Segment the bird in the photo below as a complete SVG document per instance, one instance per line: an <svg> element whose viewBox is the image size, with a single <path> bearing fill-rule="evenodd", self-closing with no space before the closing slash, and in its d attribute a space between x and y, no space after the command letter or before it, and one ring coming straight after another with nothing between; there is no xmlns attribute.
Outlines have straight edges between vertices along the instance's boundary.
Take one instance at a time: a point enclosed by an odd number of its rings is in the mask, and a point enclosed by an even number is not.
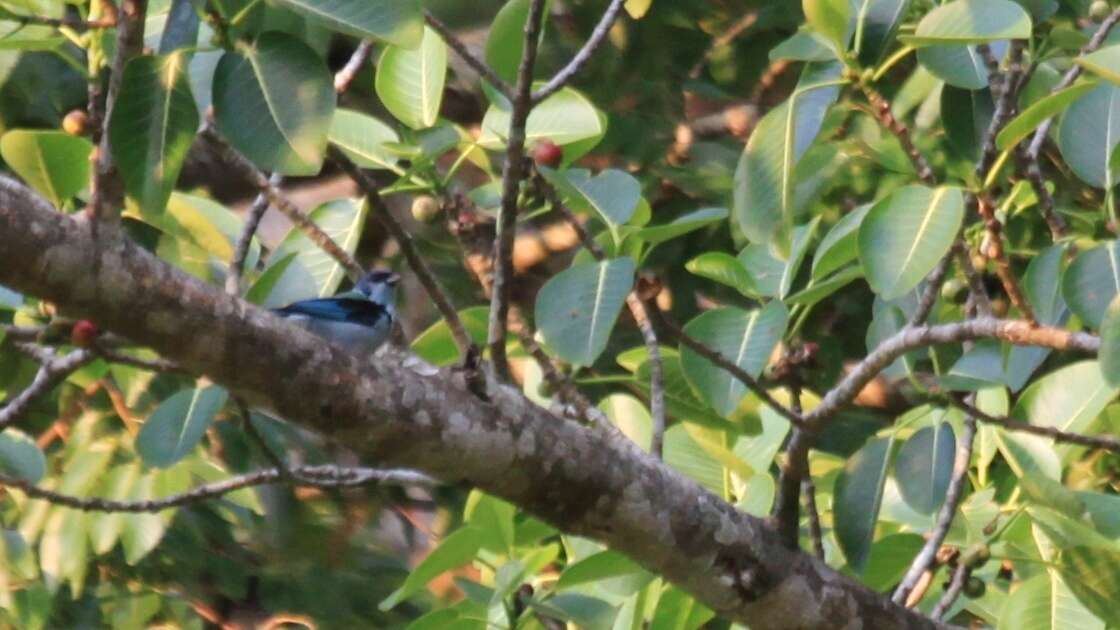
<svg viewBox="0 0 1120 630"><path fill-rule="evenodd" d="M389 337L396 317L395 298L395 288L400 279L399 275L390 271L376 270L365 274L351 290L332 297L298 301L283 307L272 309L273 313L325 339L354 352L371 353L380 347Z"/></svg>

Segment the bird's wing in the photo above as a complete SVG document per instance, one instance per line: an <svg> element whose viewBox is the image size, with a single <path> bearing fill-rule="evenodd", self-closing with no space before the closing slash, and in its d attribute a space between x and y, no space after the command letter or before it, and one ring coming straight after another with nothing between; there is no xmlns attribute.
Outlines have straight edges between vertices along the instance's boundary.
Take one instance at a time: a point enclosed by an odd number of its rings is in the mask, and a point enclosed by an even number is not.
<svg viewBox="0 0 1120 630"><path fill-rule="evenodd" d="M389 315L384 306L364 299L342 298L337 297L306 300L293 303L287 306L273 310L278 314L284 316L296 316L300 315L325 320L354 323L367 326L373 326Z"/></svg>

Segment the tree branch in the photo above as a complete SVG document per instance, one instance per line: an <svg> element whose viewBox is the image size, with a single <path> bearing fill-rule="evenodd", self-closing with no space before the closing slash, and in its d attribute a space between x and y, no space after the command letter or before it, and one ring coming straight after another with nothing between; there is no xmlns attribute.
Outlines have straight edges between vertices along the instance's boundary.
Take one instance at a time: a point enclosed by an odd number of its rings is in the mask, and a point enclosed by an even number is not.
<svg viewBox="0 0 1120 630"><path fill-rule="evenodd" d="M564 87L580 70L588 61L605 38L623 8L624 0L611 0L610 4L584 45L573 57L566 66L558 72L540 89L532 95L532 102L536 105Z"/></svg>
<svg viewBox="0 0 1120 630"><path fill-rule="evenodd" d="M342 94L346 92L356 77L359 71L364 64L371 56L373 45L370 40L362 40L359 45L352 54L345 65L334 76L334 89L337 94Z"/></svg>
<svg viewBox="0 0 1120 630"><path fill-rule="evenodd" d="M449 27L429 12L425 12L425 20L440 36L451 49L468 65L510 101L514 101L514 90L512 86L498 75L493 68L473 54L467 46L451 31Z"/></svg>
<svg viewBox="0 0 1120 630"><path fill-rule="evenodd" d="M262 192L256 198L245 216L244 222L229 265L225 282L225 291L231 295L241 295L241 282L244 270L245 259L251 248L252 241L262 219L270 205L268 195ZM278 173L273 173L268 180L269 186L278 187L283 179Z"/></svg>
<svg viewBox="0 0 1120 630"><path fill-rule="evenodd" d="M0 409L0 429L6 428L20 419L34 401L48 392L71 373L79 369L94 359L96 355L88 349L78 349L63 357L56 357L50 352L36 352L40 349L32 344L20 344L21 349L32 353L41 364L31 383L21 392L7 401Z"/></svg>
<svg viewBox="0 0 1120 630"><path fill-rule="evenodd" d="M524 42L515 91L512 100L500 204L494 248L495 269L490 306L487 342L494 373L498 380L508 381L510 377L505 345L508 313L514 272L512 254L516 230L518 193L525 174L525 129L528 116L532 108L532 80L545 4L544 0L530 0L524 33Z"/></svg>
<svg viewBox="0 0 1120 630"><path fill-rule="evenodd" d="M1007 430L1026 433L1052 439L1056 442L1073 444L1120 453L1120 438L1109 435L1092 436L1071 432L1063 431L1054 427L1035 425L1002 417L992 416L970 404L953 396L947 396L943 399L949 404L960 409L970 416L984 423L999 426Z"/></svg>
<svg viewBox="0 0 1120 630"><path fill-rule="evenodd" d="M716 613L759 630L782 628L838 628L858 624L881 629L944 627L896 605L808 555L786 549L761 519L749 517L646 454L629 440L549 414L510 387L496 386L485 401L470 390L460 372L436 368L386 346L374 361L355 355L169 266L138 245L119 238L94 240L88 219L45 210L33 193L10 179L0 178L0 251L11 264L0 265L0 283L49 301L150 347L195 372L205 374L256 407L274 411L297 425L347 444L362 460L416 469L448 481L461 480L515 504L559 529L599 540L684 589ZM276 387L276 374L284 375L285 387Z"/></svg>
<svg viewBox="0 0 1120 630"><path fill-rule="evenodd" d="M935 620L941 620L948 611L948 610L959 597L971 575L972 569L968 564L961 562L954 572L948 589L944 593L941 600L939 601L930 613L930 617Z"/></svg>
<svg viewBox="0 0 1120 630"><path fill-rule="evenodd" d="M0 473L0 487L16 488L32 498L84 511L141 513L152 512L198 503L248 487L290 481L294 485L326 488L351 487L374 483L408 485L432 485L436 482L428 476L409 470L383 470L368 468L348 468L331 465L301 466L286 469L270 468L203 485L185 492L158 499L138 501L123 501L101 498L78 497L39 487L25 480Z"/></svg>

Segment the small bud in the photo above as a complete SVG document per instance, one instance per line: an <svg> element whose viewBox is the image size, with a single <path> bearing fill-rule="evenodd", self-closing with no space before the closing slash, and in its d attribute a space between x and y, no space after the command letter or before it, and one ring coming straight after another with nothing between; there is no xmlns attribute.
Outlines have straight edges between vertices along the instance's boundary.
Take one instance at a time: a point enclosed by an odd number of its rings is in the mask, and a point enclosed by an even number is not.
<svg viewBox="0 0 1120 630"><path fill-rule="evenodd" d="M83 136L89 133L89 118L85 111L78 109L74 109L67 114L63 119L62 124L62 129L67 133L74 136Z"/></svg>
<svg viewBox="0 0 1120 630"><path fill-rule="evenodd" d="M422 223L427 223L434 219L440 211L440 204L435 198L429 195L422 195L414 198L411 207L411 213L415 220Z"/></svg>
<svg viewBox="0 0 1120 630"><path fill-rule="evenodd" d="M71 334L71 341L75 346L84 347L88 347L93 344L100 332L96 324L88 320L79 320L72 325Z"/></svg>
<svg viewBox="0 0 1120 630"><path fill-rule="evenodd" d="M1096 22L1101 22L1109 16L1111 9L1108 2L1104 0L1096 0L1090 5L1089 12L1089 17Z"/></svg>

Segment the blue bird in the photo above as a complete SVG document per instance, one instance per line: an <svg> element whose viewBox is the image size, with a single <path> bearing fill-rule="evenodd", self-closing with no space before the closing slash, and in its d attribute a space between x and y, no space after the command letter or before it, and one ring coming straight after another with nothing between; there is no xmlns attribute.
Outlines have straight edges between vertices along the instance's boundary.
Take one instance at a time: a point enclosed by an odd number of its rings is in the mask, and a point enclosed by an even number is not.
<svg viewBox="0 0 1120 630"><path fill-rule="evenodd" d="M360 279L353 289L330 298L322 298L299 301L271 311L315 334L354 352L371 353L383 344L390 334L396 317L395 304L395 288L400 278L396 273L378 270L370 272Z"/></svg>

